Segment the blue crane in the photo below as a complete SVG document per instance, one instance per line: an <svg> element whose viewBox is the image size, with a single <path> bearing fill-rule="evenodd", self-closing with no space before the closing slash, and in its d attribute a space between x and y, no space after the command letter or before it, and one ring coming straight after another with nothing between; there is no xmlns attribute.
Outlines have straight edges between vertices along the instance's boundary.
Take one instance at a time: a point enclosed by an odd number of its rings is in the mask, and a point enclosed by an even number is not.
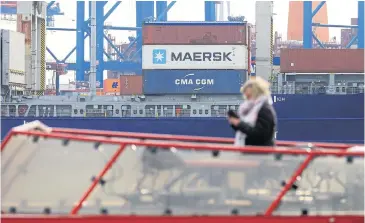
<svg viewBox="0 0 365 223"><path fill-rule="evenodd" d="M59 3L54 1L52 1L48 3L47 8L47 17L46 22L48 27L54 27L54 18L55 16L64 15L64 14L61 10ZM18 14L17 13L17 2L15 1L1 1L0 8L1 14L14 15Z"/></svg>

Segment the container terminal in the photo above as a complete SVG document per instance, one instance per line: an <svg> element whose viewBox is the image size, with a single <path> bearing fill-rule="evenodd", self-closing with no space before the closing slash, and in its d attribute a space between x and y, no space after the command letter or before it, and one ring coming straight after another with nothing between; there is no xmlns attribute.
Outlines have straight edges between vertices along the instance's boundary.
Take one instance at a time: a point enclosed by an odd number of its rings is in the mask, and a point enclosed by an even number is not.
<svg viewBox="0 0 365 223"><path fill-rule="evenodd" d="M170 9L179 7L178 1L87 2L75 1L76 27L57 27L57 19L66 16L62 9L63 2L0 1L1 21L15 24L16 30L1 28L1 129L2 151L2 221L15 223L41 221L79 222L84 221L203 221L302 222L364 222L364 162L364 60L364 1L357 1L358 10L347 23L352 25L336 25L328 23L328 5L335 2L288 1L288 24L286 38L275 29L275 2L257 1L252 9L257 13L251 22L243 15L233 16L231 12L234 2L209 1L201 2L204 9L204 21L172 21L168 19ZM272 97L278 117L275 148L250 147L238 148L231 146L234 134L227 123L226 116L228 110L237 110L242 100L240 88L244 82L259 76L271 82ZM62 59L54 53L47 38L60 32L66 32L76 36L76 46ZM136 27L118 26L106 21L118 7L130 7L136 12ZM330 36L329 28L341 29L341 39ZM121 42L115 32L129 31L127 41ZM60 80L71 74L73 78L66 82ZM76 61L69 60L75 54Z"/></svg>

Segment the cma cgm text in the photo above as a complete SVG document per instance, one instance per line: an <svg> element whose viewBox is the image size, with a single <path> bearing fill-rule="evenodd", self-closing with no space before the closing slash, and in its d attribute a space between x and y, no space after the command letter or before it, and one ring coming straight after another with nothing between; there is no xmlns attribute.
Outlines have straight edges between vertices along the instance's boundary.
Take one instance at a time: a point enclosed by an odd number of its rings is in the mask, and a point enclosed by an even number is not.
<svg viewBox="0 0 365 223"><path fill-rule="evenodd" d="M195 52L191 53L189 52L184 53L180 52L181 53L176 53L172 52L171 55L171 61L232 61L231 56L232 52Z"/></svg>
<svg viewBox="0 0 365 223"><path fill-rule="evenodd" d="M176 85L214 85L214 79L194 79L196 80L192 79L176 79L175 82Z"/></svg>

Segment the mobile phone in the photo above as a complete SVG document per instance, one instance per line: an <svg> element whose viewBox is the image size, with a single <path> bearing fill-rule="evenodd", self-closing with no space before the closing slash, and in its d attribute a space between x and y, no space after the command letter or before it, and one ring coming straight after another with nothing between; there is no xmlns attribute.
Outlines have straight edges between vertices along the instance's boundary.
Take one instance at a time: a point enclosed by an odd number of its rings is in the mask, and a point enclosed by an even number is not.
<svg viewBox="0 0 365 223"><path fill-rule="evenodd" d="M232 110L229 110L227 114L229 117L239 118L236 112Z"/></svg>

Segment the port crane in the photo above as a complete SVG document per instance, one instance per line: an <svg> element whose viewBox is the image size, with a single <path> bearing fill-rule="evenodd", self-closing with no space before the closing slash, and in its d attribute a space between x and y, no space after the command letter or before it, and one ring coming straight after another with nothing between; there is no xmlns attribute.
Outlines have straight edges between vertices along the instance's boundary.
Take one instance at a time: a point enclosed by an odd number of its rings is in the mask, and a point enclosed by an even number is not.
<svg viewBox="0 0 365 223"><path fill-rule="evenodd" d="M16 21L17 9L17 1L1 1L0 6L1 16L1 20L14 21ZM50 1L47 6L47 14L46 23L47 27L54 27L55 16L65 15L64 14L61 10L60 4L59 3L54 1Z"/></svg>

